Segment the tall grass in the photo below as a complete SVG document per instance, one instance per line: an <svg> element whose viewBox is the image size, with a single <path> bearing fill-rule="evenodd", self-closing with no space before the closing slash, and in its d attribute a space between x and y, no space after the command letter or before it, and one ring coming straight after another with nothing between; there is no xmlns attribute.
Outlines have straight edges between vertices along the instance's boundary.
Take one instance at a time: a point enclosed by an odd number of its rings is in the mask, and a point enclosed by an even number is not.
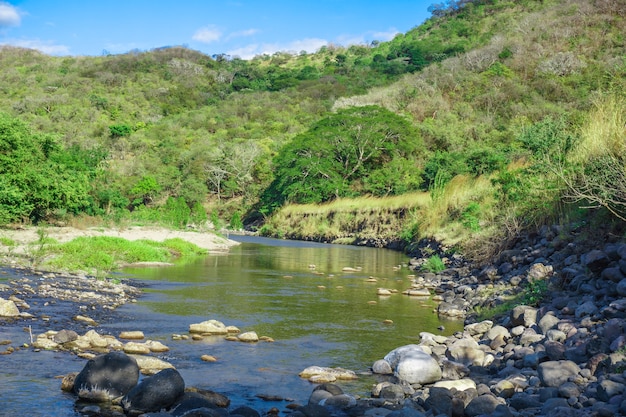
<svg viewBox="0 0 626 417"><path fill-rule="evenodd" d="M590 112L588 120L581 130L581 140L570 156L568 170L562 169L558 172L568 187L568 197L589 207L601 207L606 209L616 217L626 222L626 99L622 96L611 95L596 101L594 110Z"/></svg>
<svg viewBox="0 0 626 417"><path fill-rule="evenodd" d="M620 158L626 158L626 98L614 95L610 95L594 101L594 110L590 112L588 122L581 128L581 138L580 142L570 157L571 162L579 164L588 162L593 159L608 155Z"/></svg>

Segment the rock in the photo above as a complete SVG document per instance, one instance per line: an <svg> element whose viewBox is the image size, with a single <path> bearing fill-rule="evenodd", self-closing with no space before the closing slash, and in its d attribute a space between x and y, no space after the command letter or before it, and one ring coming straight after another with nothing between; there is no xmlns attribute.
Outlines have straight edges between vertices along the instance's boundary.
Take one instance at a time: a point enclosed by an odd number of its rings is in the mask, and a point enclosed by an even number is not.
<svg viewBox="0 0 626 417"><path fill-rule="evenodd" d="M607 402L613 397L623 394L626 389L625 384L617 382L611 380L605 379L599 385L597 391L598 399L602 401Z"/></svg>
<svg viewBox="0 0 626 417"><path fill-rule="evenodd" d="M546 278L552 274L553 270L552 265L545 265L542 263L536 263L531 265L527 273L529 281L533 281L542 280Z"/></svg>
<svg viewBox="0 0 626 417"><path fill-rule="evenodd" d="M133 342L129 342L124 345L123 350L125 353L130 354L148 354L150 353L150 349L146 344Z"/></svg>
<svg viewBox="0 0 626 417"><path fill-rule="evenodd" d="M90 347L95 348L106 348L109 344L109 339L106 338L97 333L95 330L90 330L82 336L81 336L75 341L77 342L81 340L86 341Z"/></svg>
<svg viewBox="0 0 626 417"><path fill-rule="evenodd" d="M617 284L616 289L617 293L622 297L626 297L626 279L623 279Z"/></svg>
<svg viewBox="0 0 626 417"><path fill-rule="evenodd" d="M465 415L468 417L473 417L481 415L493 415L495 410L498 405L504 404L504 400L500 400L496 397L490 394L485 394L479 396L475 398L469 403L465 409Z"/></svg>
<svg viewBox="0 0 626 417"><path fill-rule="evenodd" d="M465 338L454 341L448 348L447 354L453 361L469 366L481 366L485 365L485 352L479 348L478 344L474 339L468 338Z"/></svg>
<svg viewBox="0 0 626 417"><path fill-rule="evenodd" d="M438 314L449 317L460 318L464 317L466 314L466 307L463 301L459 300L455 300L452 302L444 302L440 303L437 309Z"/></svg>
<svg viewBox="0 0 626 417"><path fill-rule="evenodd" d="M618 283L625 278L619 267L610 267L603 270L602 269L601 277L602 279Z"/></svg>
<svg viewBox="0 0 626 417"><path fill-rule="evenodd" d="M598 308L594 302L592 301L586 301L577 307L575 311L575 315L578 319L579 318L592 315L597 313L598 312Z"/></svg>
<svg viewBox="0 0 626 417"><path fill-rule="evenodd" d="M159 341L155 341L149 340L145 342L145 345L149 348L150 352L156 353L160 353L167 352L171 349Z"/></svg>
<svg viewBox="0 0 626 417"><path fill-rule="evenodd" d="M351 380L358 379L358 377L354 371L347 370L342 368L333 368L327 367L311 366L300 372L299 375L300 377L309 379L318 376L331 376L335 378L331 381L326 382L333 382L338 379L341 380Z"/></svg>
<svg viewBox="0 0 626 417"><path fill-rule="evenodd" d="M372 372L378 374L393 374L393 370L391 366L386 360L382 359L375 361L373 365L372 366Z"/></svg>
<svg viewBox="0 0 626 417"><path fill-rule="evenodd" d="M457 391L464 391L470 389L476 389L476 384L473 380L465 378L467 379L463 379L448 381L440 381L436 382L431 386L439 388L445 388L449 390L455 389Z"/></svg>
<svg viewBox="0 0 626 417"><path fill-rule="evenodd" d="M560 361L549 361L539 364L537 369L539 378L542 384L549 387L558 387L569 380L570 377L577 376L580 371L580 369L578 365L572 361L566 360Z"/></svg>
<svg viewBox="0 0 626 417"><path fill-rule="evenodd" d="M211 417L222 417L221 413L216 409L214 404L206 398L199 394L191 392L186 392L173 408L170 414L166 414L169 416ZM150 413L145 415L151 417L155 414Z"/></svg>
<svg viewBox="0 0 626 417"><path fill-rule="evenodd" d="M341 394L337 395L334 395L321 401L321 405L341 409L347 409L355 406L357 403L356 399L352 396L347 394Z"/></svg>
<svg viewBox="0 0 626 417"><path fill-rule="evenodd" d="M124 331L120 333L119 338L121 339L140 340L145 338L144 333L141 331Z"/></svg>
<svg viewBox="0 0 626 417"><path fill-rule="evenodd" d="M251 343L260 341L259 340L259 338L256 332L252 331L248 332L246 332L239 334L238 337L237 337L239 341Z"/></svg>
<svg viewBox="0 0 626 417"><path fill-rule="evenodd" d="M499 336L503 336L501 337L505 340L512 338L510 333L506 327L500 325L496 325L491 328L484 334L484 338L487 340L493 340L497 338Z"/></svg>
<svg viewBox="0 0 626 417"><path fill-rule="evenodd" d="M414 289L407 290L405 293L406 295L418 297L430 297L431 293L430 292L427 288L420 289L412 288Z"/></svg>
<svg viewBox="0 0 626 417"><path fill-rule="evenodd" d="M58 348L58 344L52 340L50 339L45 335L39 335L33 343L33 347L37 349L52 350Z"/></svg>
<svg viewBox="0 0 626 417"><path fill-rule="evenodd" d="M172 364L161 359L157 358L153 356L135 355L129 355L136 361L141 373L145 375L151 375L155 374L164 369L175 368Z"/></svg>
<svg viewBox="0 0 626 417"><path fill-rule="evenodd" d="M67 330L63 329L57 333L53 336L53 341L59 344L63 344L69 342L71 342L77 340L79 336L78 335L75 331L71 330Z"/></svg>
<svg viewBox="0 0 626 417"><path fill-rule="evenodd" d="M377 391L379 391L377 396L386 400L397 401L404 399L406 395L404 388L400 385L391 383L384 383L382 387Z"/></svg>
<svg viewBox="0 0 626 417"><path fill-rule="evenodd" d="M536 324L537 314L537 309L529 306L522 306L515 306L511 312L511 321L514 326L519 326L530 327Z"/></svg>
<svg viewBox="0 0 626 417"><path fill-rule="evenodd" d="M601 250L592 250L585 254L581 258L581 263L586 267L593 272L597 273L607 267L610 262L610 259L606 253Z"/></svg>
<svg viewBox="0 0 626 417"><path fill-rule="evenodd" d="M176 369L165 369L143 380L126 394L121 402L125 412L128 414L139 414L149 412L154 412L169 408L173 406L179 398L183 396L185 389L185 384L183 379Z"/></svg>
<svg viewBox="0 0 626 417"><path fill-rule="evenodd" d="M493 321L489 320L486 320L481 322L477 323L470 324L465 326L465 329L471 336L482 335L490 330L493 326Z"/></svg>
<svg viewBox="0 0 626 417"><path fill-rule="evenodd" d="M231 415L236 415L244 417L260 417L260 416L259 412L250 407L246 406L239 406L230 412Z"/></svg>
<svg viewBox="0 0 626 417"><path fill-rule="evenodd" d="M84 367L75 378L73 392L83 399L112 399L126 394L137 384L139 377L139 367L135 359L122 352L112 352L107 354L98 356L88 361Z"/></svg>
<svg viewBox="0 0 626 417"><path fill-rule="evenodd" d="M19 310L14 301L8 300L1 298L0 299L0 316L3 317L16 317L20 315L20 314Z"/></svg>
<svg viewBox="0 0 626 417"><path fill-rule="evenodd" d="M561 320L552 313L549 314L546 314L542 316L538 323L539 328L541 329L543 334L545 334L548 330L556 328L556 327L559 322Z"/></svg>
<svg viewBox="0 0 626 417"><path fill-rule="evenodd" d="M404 354L398 362L395 368L395 376L401 380L409 384L427 384L435 382L441 379L442 375L442 371L436 360L431 356L420 350L413 350Z"/></svg>
<svg viewBox="0 0 626 417"><path fill-rule="evenodd" d="M442 378L450 380L458 380L463 378L470 374L470 370L466 365L452 361L446 360L442 360Z"/></svg>
<svg viewBox="0 0 626 417"><path fill-rule="evenodd" d="M228 330L226 326L222 322L215 320L210 320L190 325L189 330L190 333L196 333L214 335L223 335L228 334Z"/></svg>
<svg viewBox="0 0 626 417"><path fill-rule="evenodd" d="M97 323L91 318L87 316L79 315L78 315L74 317L75 322L76 321L82 322L84 323L93 326L97 326Z"/></svg>

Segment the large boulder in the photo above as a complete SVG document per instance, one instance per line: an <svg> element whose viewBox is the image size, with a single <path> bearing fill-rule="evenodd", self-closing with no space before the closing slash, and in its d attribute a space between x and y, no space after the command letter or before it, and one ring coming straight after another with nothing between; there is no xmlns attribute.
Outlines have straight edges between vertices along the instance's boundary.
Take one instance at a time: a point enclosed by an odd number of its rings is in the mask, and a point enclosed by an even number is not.
<svg viewBox="0 0 626 417"><path fill-rule="evenodd" d="M184 380L177 370L171 368L163 370L152 376L145 379L126 394L122 400L122 406L127 414L138 414L159 411L163 409L167 410L171 407L184 395L185 387Z"/></svg>
<svg viewBox="0 0 626 417"><path fill-rule="evenodd" d="M390 364L395 371L394 375L404 382L411 384L427 384L439 381L442 377L442 372L441 368L436 360L417 345L406 345L393 350L383 358Z"/></svg>
<svg viewBox="0 0 626 417"><path fill-rule="evenodd" d="M13 301L0 298L0 316L5 317L14 317L19 316L20 312L16 305Z"/></svg>
<svg viewBox="0 0 626 417"><path fill-rule="evenodd" d="M562 360L558 361L549 361L539 364L537 369L539 378L543 385L549 387L558 387L568 381L570 377L577 376L580 371L580 369L578 365L572 361L566 360Z"/></svg>
<svg viewBox="0 0 626 417"><path fill-rule="evenodd" d="M122 352L115 351L97 357L88 361L82 370L76 377L74 383L73 392L83 399L99 401L112 399L126 394L137 384L139 377L139 368L135 359Z"/></svg>

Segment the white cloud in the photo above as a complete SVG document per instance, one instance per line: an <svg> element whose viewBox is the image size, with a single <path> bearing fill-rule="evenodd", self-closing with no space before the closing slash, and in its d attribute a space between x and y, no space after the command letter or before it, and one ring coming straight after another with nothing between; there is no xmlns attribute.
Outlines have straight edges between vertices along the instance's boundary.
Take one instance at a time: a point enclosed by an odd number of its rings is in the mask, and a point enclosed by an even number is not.
<svg viewBox="0 0 626 417"><path fill-rule="evenodd" d="M70 55L70 50L67 46L63 45L57 45L50 41L43 41L37 39L33 40L6 40L5 44L23 48L34 49L49 55Z"/></svg>
<svg viewBox="0 0 626 417"><path fill-rule="evenodd" d="M268 43L260 45L258 44L252 44L229 51L227 54L234 57L235 56L244 59L250 59L256 56L266 54L271 55L277 52L284 52L297 54L303 51L310 53L318 50L323 46L329 45L327 40L315 38L306 38L308 39L297 40L284 44L273 43L273 44Z"/></svg>
<svg viewBox="0 0 626 417"><path fill-rule="evenodd" d="M244 47L235 49L227 52L227 55L230 55L232 57L238 57L242 59L251 59L260 54L259 51L259 44L251 44Z"/></svg>
<svg viewBox="0 0 626 417"><path fill-rule="evenodd" d="M19 26L21 22L21 18L20 14L16 8L8 3L0 2L0 29L13 26Z"/></svg>
<svg viewBox="0 0 626 417"><path fill-rule="evenodd" d="M377 40L383 42L392 40L396 35L400 33L397 29L393 28L392 28L387 31L383 32L374 32L371 34L373 38L370 40Z"/></svg>
<svg viewBox="0 0 626 417"><path fill-rule="evenodd" d="M254 35L260 32L259 31L258 29L252 29L254 28L235 32L234 32L230 34L227 36L227 40L234 38L245 37L253 36Z"/></svg>
<svg viewBox="0 0 626 417"><path fill-rule="evenodd" d="M222 36L222 32L216 27L212 25L207 26L197 30L192 37L193 40L204 43L211 43L220 40Z"/></svg>

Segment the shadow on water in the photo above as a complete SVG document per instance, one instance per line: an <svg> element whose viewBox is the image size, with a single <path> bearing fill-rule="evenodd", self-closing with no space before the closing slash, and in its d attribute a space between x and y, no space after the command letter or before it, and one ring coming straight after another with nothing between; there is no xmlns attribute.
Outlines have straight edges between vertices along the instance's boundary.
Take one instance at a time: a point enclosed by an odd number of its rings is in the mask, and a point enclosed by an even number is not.
<svg viewBox="0 0 626 417"><path fill-rule="evenodd" d="M117 336L121 330L142 330L148 339L163 341L171 350L159 357L169 361L180 371L187 385L223 393L230 397L234 405L249 405L263 412L282 403L262 402L256 394L273 395L306 403L314 385L298 377L298 373L308 366L339 366L363 373L377 360L396 347L419 341L419 333L424 331L448 335L462 328L461 322L446 322L443 333L437 329L442 323L434 312L436 305L432 300L409 297L400 293L410 286L413 272L406 267L407 257L401 253L383 249L276 240L254 237L234 236L243 243L226 254L211 255L167 268L126 269L123 273L145 284L144 296L135 304L128 304L117 309L115 321L101 325L103 331ZM212 337L199 341L171 339L173 334L188 334L189 324L214 319L275 340L250 344L226 341L223 337ZM55 368L67 364L71 369L53 369L43 360L39 376L80 370L82 361L66 353L57 353L67 358L54 363ZM348 392L367 395L375 379L363 376L356 382L339 384ZM38 379L31 384L15 383L24 390L57 390L50 395L65 404L56 379L53 387L40 387L42 380ZM398 292L386 297L376 296L379 286ZM206 354L216 357L216 362L203 362L200 357ZM75 415L64 413L56 406L59 413L51 416ZM7 388L0 388L0 396L5 397Z"/></svg>

